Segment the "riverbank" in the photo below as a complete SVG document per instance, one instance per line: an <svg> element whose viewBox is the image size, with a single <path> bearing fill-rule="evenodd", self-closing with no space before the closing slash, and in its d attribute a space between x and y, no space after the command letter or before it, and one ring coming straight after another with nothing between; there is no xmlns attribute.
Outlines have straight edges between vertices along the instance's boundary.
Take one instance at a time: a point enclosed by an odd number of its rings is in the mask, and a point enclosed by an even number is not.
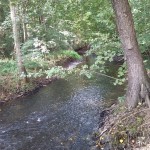
<svg viewBox="0 0 150 150"><path fill-rule="evenodd" d="M71 53L73 55L71 58L70 54L70 52L68 56L66 55L62 57L63 56L55 56L55 58L53 58L53 64L51 64L52 60L50 60L49 65L46 69L42 68L42 73L39 73L40 70L39 69L37 70L34 68L27 69L30 71L28 72L32 72L33 76L29 77L29 81L30 82L26 83L17 75L15 75L15 70L13 69L10 70L5 73L4 70L0 76L0 105L2 105L11 100L18 99L16 98L22 97L33 94L39 90L42 87L47 85L58 78L57 74L51 77L46 77L48 76L44 73L48 67L52 68L61 66L63 68L68 68L71 63L76 62L80 57L81 59L80 55L79 55L74 52ZM1 64L0 65L4 65L8 63L6 62L10 63L9 65L9 68L14 68L17 66L13 66L15 62L11 63L9 61L8 59L5 63ZM44 60L45 63L49 63ZM33 77L36 76L37 73L37 77Z"/></svg>
<svg viewBox="0 0 150 150"><path fill-rule="evenodd" d="M58 149L79 150L90 150L93 143L91 138L93 131L96 131L99 120L99 112L101 111L101 107L104 102L103 98L109 93L108 97L110 98L118 92L118 87L114 88L109 79L103 76L99 77L96 74L93 78L89 79L74 73L67 76L66 79L59 79L51 83L47 86L42 88L36 93L30 96L25 97L14 100L7 103L1 108L0 117L0 130L1 134L0 149L12 149L31 150L42 149L47 150L52 149L56 150ZM71 68L75 63L70 63Z"/></svg>
<svg viewBox="0 0 150 150"><path fill-rule="evenodd" d="M147 108L145 104L139 104L138 107L130 111L127 110L123 104L120 104L116 105L112 105L109 109L105 110L101 113L101 117L105 117L103 119L103 123L101 123L97 137L96 145L99 149L103 150L107 149L116 150L149 150L150 148L150 121L150 113L149 108Z"/></svg>
<svg viewBox="0 0 150 150"><path fill-rule="evenodd" d="M18 99L16 98L23 97L29 95L35 94L35 93L39 91L39 89L51 83L52 82L58 78L54 78L46 79L45 77L41 77L39 78L30 79L30 82L28 83L22 84L24 85L18 86L19 87L13 89L13 92L7 93L9 92L5 93L2 93L0 96L0 106L11 100Z"/></svg>
<svg viewBox="0 0 150 150"><path fill-rule="evenodd" d="M99 130L95 135L96 140L95 144L96 150L98 149L103 150L150 150L150 108L144 103L145 104L139 103L137 107L138 108L133 109L129 111L128 110L125 106L124 101L121 100L121 101L116 104L113 104L111 107L107 106L108 108L101 112L100 115L100 120L102 120L99 124ZM147 72L149 77L150 77L150 69L147 68Z"/></svg>

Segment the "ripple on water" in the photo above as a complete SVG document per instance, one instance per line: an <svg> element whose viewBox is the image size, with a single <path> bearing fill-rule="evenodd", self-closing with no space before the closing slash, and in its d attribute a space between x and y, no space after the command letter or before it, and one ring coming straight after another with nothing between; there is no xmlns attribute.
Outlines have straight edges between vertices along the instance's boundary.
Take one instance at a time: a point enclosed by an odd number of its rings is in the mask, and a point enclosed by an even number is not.
<svg viewBox="0 0 150 150"><path fill-rule="evenodd" d="M79 80L72 78L68 80L59 80L44 88L40 90L37 94L24 98L20 102L19 100L6 107L3 112L0 112L1 123L0 126L0 150L36 150L40 149L45 150L86 150L90 149L89 145L91 138L90 136L97 127L99 122L99 112L102 106L101 107L103 97L106 95L106 90L108 93L108 88L110 88L110 84L101 83L102 79L99 81L91 80L87 80L82 78L78 78Z"/></svg>

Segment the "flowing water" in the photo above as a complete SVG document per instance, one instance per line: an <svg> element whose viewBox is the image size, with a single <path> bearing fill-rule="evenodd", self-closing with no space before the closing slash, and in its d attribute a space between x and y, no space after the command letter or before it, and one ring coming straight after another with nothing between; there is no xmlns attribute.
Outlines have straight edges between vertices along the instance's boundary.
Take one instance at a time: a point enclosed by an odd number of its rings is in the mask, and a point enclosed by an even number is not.
<svg viewBox="0 0 150 150"><path fill-rule="evenodd" d="M91 136L94 131L98 129L98 125L100 121L100 113L104 108L103 104L112 102L118 95L122 93L121 87L116 87L112 85L112 81L105 77L99 76L89 80L89 79L82 77L73 76L66 79L60 79L43 88L37 93L33 95L23 98L17 100L12 102L6 106L2 106L0 114L0 150L90 150L91 144Z"/></svg>

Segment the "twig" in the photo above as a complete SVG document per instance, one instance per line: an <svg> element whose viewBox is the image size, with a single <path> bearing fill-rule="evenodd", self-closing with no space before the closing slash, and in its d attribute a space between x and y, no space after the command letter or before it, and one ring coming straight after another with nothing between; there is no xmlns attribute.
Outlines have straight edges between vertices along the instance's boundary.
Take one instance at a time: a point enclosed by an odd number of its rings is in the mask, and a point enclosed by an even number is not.
<svg viewBox="0 0 150 150"><path fill-rule="evenodd" d="M115 80L119 80L119 79L105 74L94 71L94 73L107 77Z"/></svg>
<svg viewBox="0 0 150 150"><path fill-rule="evenodd" d="M99 136L100 138L108 129L108 128L103 131L102 132Z"/></svg>

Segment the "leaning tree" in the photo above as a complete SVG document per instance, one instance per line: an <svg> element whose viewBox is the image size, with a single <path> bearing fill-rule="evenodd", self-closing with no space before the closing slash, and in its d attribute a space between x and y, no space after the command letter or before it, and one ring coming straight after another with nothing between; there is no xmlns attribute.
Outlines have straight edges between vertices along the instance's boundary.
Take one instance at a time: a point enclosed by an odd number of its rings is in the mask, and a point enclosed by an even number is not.
<svg viewBox="0 0 150 150"><path fill-rule="evenodd" d="M140 52L139 47L137 40L135 31L134 26L133 18L128 0L112 0L112 4L115 14L118 31L122 45L124 52L125 59L127 64L128 78L128 85L126 95L126 102L129 109L136 107L139 101L145 101L149 106L150 107L149 97L150 89L150 82L144 66L142 56Z"/></svg>

